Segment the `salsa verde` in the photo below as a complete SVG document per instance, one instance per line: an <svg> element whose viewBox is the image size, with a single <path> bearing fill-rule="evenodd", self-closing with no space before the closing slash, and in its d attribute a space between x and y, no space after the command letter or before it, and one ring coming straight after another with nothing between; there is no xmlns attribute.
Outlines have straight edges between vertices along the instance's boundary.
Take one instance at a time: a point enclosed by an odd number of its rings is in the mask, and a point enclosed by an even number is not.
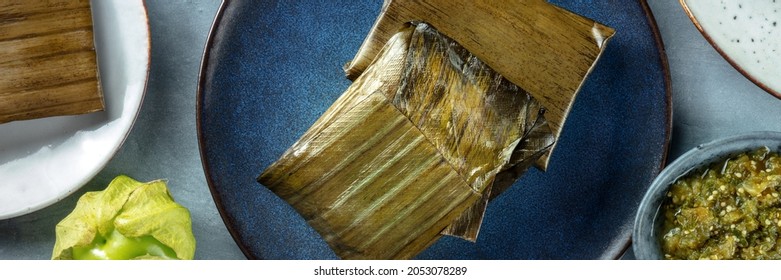
<svg viewBox="0 0 781 280"><path fill-rule="evenodd" d="M753 151L741 154L710 166L706 169L691 173L677 180L669 189L666 200L662 207L663 221L661 243L665 259L781 259L781 237L779 233L781 224L781 157L767 148L761 148Z"/></svg>

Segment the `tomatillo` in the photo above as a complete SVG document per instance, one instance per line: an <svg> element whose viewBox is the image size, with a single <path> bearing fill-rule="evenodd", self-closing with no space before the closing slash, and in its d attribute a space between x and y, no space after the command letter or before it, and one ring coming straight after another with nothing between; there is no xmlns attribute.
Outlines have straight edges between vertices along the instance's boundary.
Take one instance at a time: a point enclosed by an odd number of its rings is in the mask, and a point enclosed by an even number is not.
<svg viewBox="0 0 781 280"><path fill-rule="evenodd" d="M196 243L193 235L189 210L174 201L167 189L165 181L159 180L143 183L134 180L127 176L121 175L114 179L104 191L85 193L79 200L74 210L56 226L56 241L51 259L89 259L96 260L119 259L193 259Z"/></svg>
<svg viewBox="0 0 781 280"><path fill-rule="evenodd" d="M164 259L177 259L176 253L172 249L153 238L149 236L134 238L129 238L114 230L107 238L98 237L90 244L86 246L73 247L73 258L84 260L126 260L148 256L151 257L156 257Z"/></svg>

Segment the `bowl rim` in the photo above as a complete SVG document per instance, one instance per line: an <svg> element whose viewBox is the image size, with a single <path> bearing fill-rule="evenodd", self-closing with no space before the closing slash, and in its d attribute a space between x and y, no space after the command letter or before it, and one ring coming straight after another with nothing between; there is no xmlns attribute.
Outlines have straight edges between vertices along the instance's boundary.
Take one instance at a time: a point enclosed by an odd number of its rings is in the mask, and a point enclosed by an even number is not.
<svg viewBox="0 0 781 280"><path fill-rule="evenodd" d="M658 238L655 234L655 223L667 190L672 183L692 171L724 159L735 156L741 153L765 146L776 152L781 152L781 132L775 131L754 131L711 141L697 146L687 151L662 170L658 176L654 179L640 202L636 216L632 236L632 248L637 259L662 259L662 254L659 247Z"/></svg>
<svg viewBox="0 0 781 280"><path fill-rule="evenodd" d="M678 0L684 11L690 20L711 46L735 69L742 75L757 86L771 95L776 98L781 99L781 91L777 88L772 87L766 83L761 81L756 71L749 70L745 63L740 63L730 56L730 52L724 49L723 44L720 44L711 34L716 32L711 31L711 32L706 31L702 24L700 19L695 16L686 0Z"/></svg>

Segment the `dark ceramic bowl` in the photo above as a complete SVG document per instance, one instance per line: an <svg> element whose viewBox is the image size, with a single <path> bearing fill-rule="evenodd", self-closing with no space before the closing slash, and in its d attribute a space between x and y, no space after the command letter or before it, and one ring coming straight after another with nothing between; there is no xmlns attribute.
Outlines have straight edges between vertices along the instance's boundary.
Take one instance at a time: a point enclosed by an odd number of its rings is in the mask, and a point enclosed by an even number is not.
<svg viewBox="0 0 781 280"><path fill-rule="evenodd" d="M668 187L678 179L691 171L706 167L712 163L718 162L745 152L765 146L776 152L781 151L781 132L755 132L727 138L700 145L682 155L665 168L652 183L641 202L635 221L633 233L633 248L636 259L664 259L660 244L661 224L662 219L659 210L665 198Z"/></svg>

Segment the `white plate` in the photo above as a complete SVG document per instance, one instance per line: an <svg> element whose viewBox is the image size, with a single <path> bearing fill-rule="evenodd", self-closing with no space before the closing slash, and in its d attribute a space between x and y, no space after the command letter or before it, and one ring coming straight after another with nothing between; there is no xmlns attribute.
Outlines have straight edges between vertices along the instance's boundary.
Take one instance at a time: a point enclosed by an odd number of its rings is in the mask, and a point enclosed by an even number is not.
<svg viewBox="0 0 781 280"><path fill-rule="evenodd" d="M697 27L712 45L740 72L756 84L777 97L781 99L781 43L781 0L679 0L687 13Z"/></svg>
<svg viewBox="0 0 781 280"><path fill-rule="evenodd" d="M76 116L55 117L0 124L0 219L5 219L29 213L59 201L85 184L102 169L119 149L134 123L144 95L149 71L150 53L150 36L146 9L142 0L92 0L94 28L101 82L105 99L106 111Z"/></svg>

